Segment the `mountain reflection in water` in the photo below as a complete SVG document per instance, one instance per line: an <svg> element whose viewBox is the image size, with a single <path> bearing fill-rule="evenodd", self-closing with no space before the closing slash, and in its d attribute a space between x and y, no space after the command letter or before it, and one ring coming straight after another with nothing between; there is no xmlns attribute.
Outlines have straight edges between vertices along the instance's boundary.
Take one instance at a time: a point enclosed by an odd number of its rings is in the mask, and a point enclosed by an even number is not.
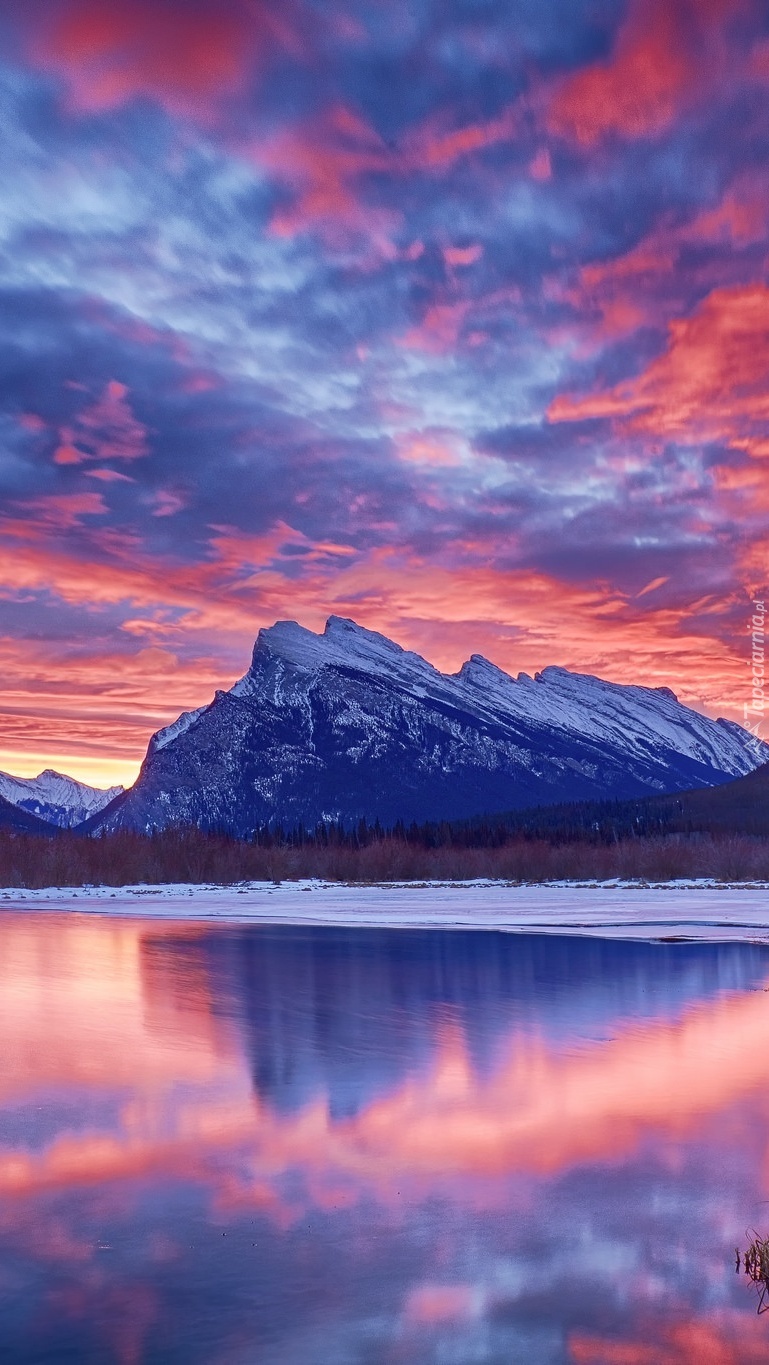
<svg viewBox="0 0 769 1365"><path fill-rule="evenodd" d="M748 1225L769 1224L769 950L739 945L655 945L485 933L222 927L4 913L0 926L0 1358L10 1362L237 1363L267 1365L471 1365L695 1365L742 1365L769 1360L769 1330L733 1261Z"/></svg>

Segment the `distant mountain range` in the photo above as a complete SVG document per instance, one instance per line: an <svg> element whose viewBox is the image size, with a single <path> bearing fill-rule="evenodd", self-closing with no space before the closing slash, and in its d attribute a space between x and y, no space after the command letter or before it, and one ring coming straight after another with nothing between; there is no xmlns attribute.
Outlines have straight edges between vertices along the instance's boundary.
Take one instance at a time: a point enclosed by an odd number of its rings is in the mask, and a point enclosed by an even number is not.
<svg viewBox="0 0 769 1365"><path fill-rule="evenodd" d="M451 819L557 803L643 796L717 785L749 772L769 759L769 750L732 721L709 719L680 703L669 689L618 685L553 666L534 676L510 676L477 654L454 675L442 674L418 655L350 621L332 616L319 636L290 621L260 631L248 673L228 691L154 735L136 783L87 820L85 831L156 830L181 823L247 836L268 823L288 827L334 821L403 822Z"/></svg>
<svg viewBox="0 0 769 1365"><path fill-rule="evenodd" d="M47 768L35 778L21 778L0 771L0 797L3 801L43 822L65 828L75 827L96 814L124 790L121 786L104 789L98 789ZM0 806L0 827L8 827ZM4 813L10 821L9 812Z"/></svg>
<svg viewBox="0 0 769 1365"><path fill-rule="evenodd" d="M49 823L39 819L0 796L0 832L15 834L50 834L57 829Z"/></svg>

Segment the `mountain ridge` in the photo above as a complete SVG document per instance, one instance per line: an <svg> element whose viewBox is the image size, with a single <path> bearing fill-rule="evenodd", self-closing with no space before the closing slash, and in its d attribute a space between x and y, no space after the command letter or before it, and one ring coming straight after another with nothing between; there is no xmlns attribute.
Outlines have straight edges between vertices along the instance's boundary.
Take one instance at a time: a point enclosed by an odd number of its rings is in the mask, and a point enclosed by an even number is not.
<svg viewBox="0 0 769 1365"><path fill-rule="evenodd" d="M50 823L39 818L0 796L0 833L15 835L31 835L51 837L58 833L58 828Z"/></svg>
<svg viewBox="0 0 769 1365"><path fill-rule="evenodd" d="M72 828L95 816L124 789L120 787L105 789L96 788L63 774L52 768L46 768L34 778L21 778L0 770L0 797L17 808L49 824L62 828Z"/></svg>
<svg viewBox="0 0 769 1365"><path fill-rule="evenodd" d="M390 826L398 820L456 819L492 811L608 796L624 798L717 784L750 771L769 758L769 750L731 720L713 721L679 702L670 689L624 686L552 665L536 675L511 676L476 653L454 674L443 674L420 656L346 618L331 616L322 635L286 620L259 631L248 672L228 691L218 691L210 704L185 713L153 736L135 786L87 822L89 830L156 829L185 823L245 836L266 825L371 820Z"/></svg>

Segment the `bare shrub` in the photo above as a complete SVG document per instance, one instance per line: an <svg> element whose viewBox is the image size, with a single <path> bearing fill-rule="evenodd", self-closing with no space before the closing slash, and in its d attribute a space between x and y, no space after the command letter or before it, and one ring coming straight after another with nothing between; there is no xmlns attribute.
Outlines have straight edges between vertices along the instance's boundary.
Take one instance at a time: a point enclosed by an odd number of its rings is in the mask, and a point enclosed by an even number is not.
<svg viewBox="0 0 769 1365"><path fill-rule="evenodd" d="M444 844L433 846L415 836L378 834L364 842L342 835L330 840L314 836L301 841L247 842L196 830L175 829L148 836L126 832L91 839L67 831L52 837L0 834L0 884L9 887L152 884L176 882L231 884L243 881L276 881L315 877L338 882L381 882L491 878L538 883L559 880L603 880L611 878L652 881L708 877L724 881L769 880L769 839L763 836L691 833L642 838L632 837L608 843L586 838L558 841L518 836L491 847Z"/></svg>

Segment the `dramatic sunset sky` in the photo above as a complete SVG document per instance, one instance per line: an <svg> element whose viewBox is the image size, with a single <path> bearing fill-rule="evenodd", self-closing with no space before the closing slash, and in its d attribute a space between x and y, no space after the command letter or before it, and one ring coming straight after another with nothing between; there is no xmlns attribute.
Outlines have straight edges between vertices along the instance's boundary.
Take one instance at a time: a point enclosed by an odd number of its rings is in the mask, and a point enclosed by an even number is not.
<svg viewBox="0 0 769 1365"><path fill-rule="evenodd" d="M1 768L30 775L49 763L96 782L133 779L151 731L243 674L258 627L289 616L317 630L331 612L352 617L453 670L475 651L516 672L558 663L621 681L666 685L708 713L744 716L751 598L766 588L769 535L769 11L766 0L90 0L0 1L0 186Z"/></svg>

